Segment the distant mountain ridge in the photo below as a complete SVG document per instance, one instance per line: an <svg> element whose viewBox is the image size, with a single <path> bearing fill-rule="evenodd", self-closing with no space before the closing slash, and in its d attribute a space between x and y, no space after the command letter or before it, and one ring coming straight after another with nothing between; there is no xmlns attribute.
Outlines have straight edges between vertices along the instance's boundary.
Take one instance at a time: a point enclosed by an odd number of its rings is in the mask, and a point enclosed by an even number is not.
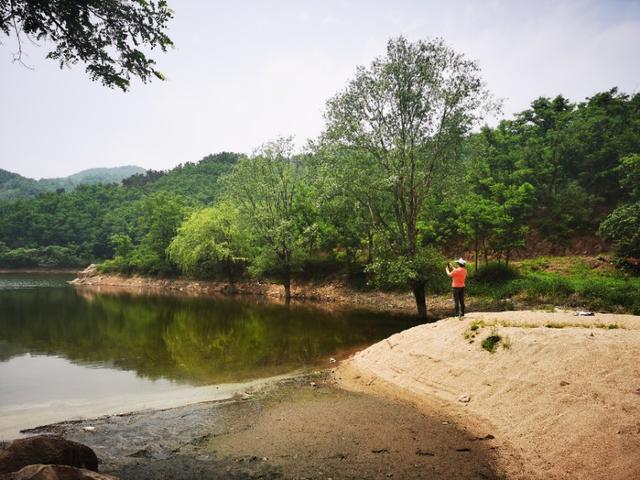
<svg viewBox="0 0 640 480"><path fill-rule="evenodd" d="M0 200L13 200L32 197L48 192L54 192L61 188L67 191L75 189L78 185L95 184L120 183L127 178L137 174L144 174L146 169L136 166L121 166L106 168L94 168L81 171L66 177L52 178L45 178L38 180L28 178L0 168Z"/></svg>

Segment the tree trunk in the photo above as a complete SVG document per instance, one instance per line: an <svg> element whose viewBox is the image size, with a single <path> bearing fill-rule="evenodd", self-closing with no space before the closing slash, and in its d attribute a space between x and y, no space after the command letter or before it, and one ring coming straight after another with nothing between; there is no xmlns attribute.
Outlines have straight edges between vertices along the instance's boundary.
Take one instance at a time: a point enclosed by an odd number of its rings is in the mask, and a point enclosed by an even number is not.
<svg viewBox="0 0 640 480"><path fill-rule="evenodd" d="M478 269L478 265L479 247L479 238L478 231L476 228L475 237L475 270L477 273Z"/></svg>
<svg viewBox="0 0 640 480"><path fill-rule="evenodd" d="M367 260L367 265L371 265L373 262L373 235L370 229L369 228L368 235L368 239Z"/></svg>
<svg viewBox="0 0 640 480"><path fill-rule="evenodd" d="M290 272L286 272L285 275L283 283L284 288L285 292L285 303L289 304L291 299L291 277Z"/></svg>
<svg viewBox="0 0 640 480"><path fill-rule="evenodd" d="M413 285L413 292L416 303L418 317L426 319L427 317L427 309L425 291L425 283L417 283Z"/></svg>
<svg viewBox="0 0 640 480"><path fill-rule="evenodd" d="M226 267L229 284L230 292L232 293L236 293L235 279L233 266L233 262L230 257L227 257L226 262Z"/></svg>
<svg viewBox="0 0 640 480"><path fill-rule="evenodd" d="M488 264L488 256L487 249L484 238L482 241L482 245L484 257L485 266L489 265Z"/></svg>

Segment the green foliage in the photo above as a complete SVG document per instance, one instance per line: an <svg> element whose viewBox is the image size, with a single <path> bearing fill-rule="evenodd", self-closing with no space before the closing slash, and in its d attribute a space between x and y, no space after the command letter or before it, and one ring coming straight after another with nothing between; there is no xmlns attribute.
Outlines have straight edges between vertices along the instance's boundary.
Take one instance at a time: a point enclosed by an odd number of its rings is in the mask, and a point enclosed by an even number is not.
<svg viewBox="0 0 640 480"><path fill-rule="evenodd" d="M71 191L80 185L89 185L115 183L119 183L131 175L139 174L145 170L134 166L125 166L121 167L92 169L82 171L70 176L61 178L51 178L36 180L24 177L17 174L0 169L0 200L13 200L34 197L42 193L52 192Z"/></svg>
<svg viewBox="0 0 640 480"><path fill-rule="evenodd" d="M149 233L152 203L163 204L162 195L178 198L183 205L199 207L218 198L220 190L218 182L220 176L230 171L240 155L228 153L206 156L201 162L181 165L168 172L149 172L144 175L131 177L132 182L124 181L123 186L111 185L79 185L72 191L40 194L36 197L10 202L0 200L0 242L4 242L9 249L22 248L39 248L51 245L62 245L71 250L74 257L80 258L84 264L101 262L114 256L114 247L118 242L112 243L113 235L123 235L129 238L133 246L138 246ZM145 265L144 272L168 271L162 246L166 243L166 233L172 235L172 228L163 234L155 247L149 245L136 254L135 265ZM105 265L111 270L133 272L134 266L127 261L125 254L116 253L117 261ZM96 169L84 172L79 180L88 181L95 175ZM11 174L4 177L0 170L0 184L5 177L13 178ZM160 262L155 268L151 266L155 258ZM164 215L159 209L156 217ZM75 263L66 266L75 267ZM150 237L146 242L153 242Z"/></svg>
<svg viewBox="0 0 640 480"><path fill-rule="evenodd" d="M479 268L475 273L473 277L474 281L486 283L503 283L514 279L518 277L518 270L512 266L495 262L491 262L486 265Z"/></svg>
<svg viewBox="0 0 640 480"><path fill-rule="evenodd" d="M617 257L621 259L623 263L628 263L630 266L635 264L636 269L640 269L640 201L619 207L610 214L603 222L600 226L600 232L608 239L613 241Z"/></svg>
<svg viewBox="0 0 640 480"><path fill-rule="evenodd" d="M106 2L96 1L80 2L76 0L59 0L55 2L35 2L27 0L0 1L0 31L8 36L13 33L16 38L18 52L14 60L21 61L22 50L21 43L25 37L32 41L43 42L54 47L46 57L58 62L61 68L81 62L86 63L86 70L92 80L96 80L107 86L128 90L132 75L146 82L155 77L163 81L164 77L155 67L155 62L139 49L145 46L151 49L158 48L165 51L174 44L164 32L173 13L165 0L141 0L125 2Z"/></svg>
<svg viewBox="0 0 640 480"><path fill-rule="evenodd" d="M600 221L624 199L624 194L632 196L637 182L637 153L640 149L640 94L628 96L614 89L596 95L585 102L573 104L561 95L553 99L540 98L531 103L531 108L517 114L515 119L502 121L496 128L486 128L470 138L465 149L467 182L476 196L466 209L460 207L463 232L474 242L478 230L480 248L497 256L505 256L512 248L521 246L527 228L535 230L555 244L561 244L575 234L593 232ZM501 213L499 207L505 199L494 198L496 185L513 198L512 211ZM492 232L492 211L496 220L502 217L507 225L497 227L498 241L482 243L484 236ZM493 202L487 210L477 196L485 202ZM528 191L513 195L526 184ZM617 185L620 180L623 184L623 190Z"/></svg>
<svg viewBox="0 0 640 480"><path fill-rule="evenodd" d="M144 196L136 206L140 213L133 230L134 237L137 241L132 240L128 235L119 234L113 235L111 239L115 254L114 259L103 266L104 271L121 271L127 273L140 273L156 275L168 275L176 272L167 254L167 250L177 231L188 212L186 199L164 192Z"/></svg>
<svg viewBox="0 0 640 480"><path fill-rule="evenodd" d="M248 249L246 233L239 227L239 212L235 207L227 203L222 203L215 206L196 211L179 227L177 234L171 242L167 250L170 259L177 265L181 272L193 277L204 278L218 278L223 277L233 282L235 278L242 275L246 261L246 254Z"/></svg>
<svg viewBox="0 0 640 480"><path fill-rule="evenodd" d="M448 280L444 273L445 258L439 251L431 247L421 247L414 257L402 256L394 256L386 252L378 253L373 262L366 267L367 271L373 274L372 284L379 288L388 289L398 289L405 290L417 283L424 284L430 293L442 293L448 290Z"/></svg>
<svg viewBox="0 0 640 480"><path fill-rule="evenodd" d="M289 299L291 278L294 271L298 270L308 251L305 247L315 235L314 225L309 221L308 200L304 194L302 172L299 159L293 156L293 138L280 138L263 146L253 157L241 159L224 179L227 199L237 205L242 227L249 233L254 255L250 270L255 275L270 275L280 278L285 288L285 296Z"/></svg>
<svg viewBox="0 0 640 480"><path fill-rule="evenodd" d="M481 342L482 348L492 353L496 351L498 344L502 341L502 337L495 332L497 331L492 331L492 333Z"/></svg>
<svg viewBox="0 0 640 480"><path fill-rule="evenodd" d="M79 267L85 264L85 261L74 254L74 249L68 247L53 245L42 247L8 249L4 244L0 244L0 268L50 268Z"/></svg>
<svg viewBox="0 0 640 480"><path fill-rule="evenodd" d="M374 60L369 67L360 67L345 89L328 101L326 114L327 126L322 141L332 149L341 153L346 150L356 159L364 159L369 168L363 185L367 191L360 192L358 204L364 205L369 213L369 244L374 238L385 244L375 247L377 257L369 267L369 271L382 278L376 280L379 284L395 285L412 283L419 315L426 316L424 296L425 280L428 276L420 250L426 238L419 235L419 225L427 226L430 219L428 207L435 194L447 184L448 176L459 165L462 137L470 128L487 102L488 94L480 78L478 66L452 50L440 40L410 43L403 36L388 41L386 54ZM344 174L340 177L349 184L359 177L351 178ZM349 161L346 170L354 171ZM354 190L345 185L345 190Z"/></svg>
<svg viewBox="0 0 640 480"><path fill-rule="evenodd" d="M620 161L620 165L617 169L620 176L620 185L631 201L640 201L640 154L636 153L623 157Z"/></svg>

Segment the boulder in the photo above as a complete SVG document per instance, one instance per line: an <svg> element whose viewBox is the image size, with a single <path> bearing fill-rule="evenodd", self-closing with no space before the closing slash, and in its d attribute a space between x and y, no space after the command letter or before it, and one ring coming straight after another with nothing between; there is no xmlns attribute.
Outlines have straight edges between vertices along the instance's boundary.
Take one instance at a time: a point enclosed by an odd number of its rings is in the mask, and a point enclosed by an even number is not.
<svg viewBox="0 0 640 480"><path fill-rule="evenodd" d="M0 451L0 473L15 472L28 465L37 464L46 464L67 465L97 471L98 459L92 449L82 444L67 440L59 436L51 435L39 435L15 440L5 449Z"/></svg>
<svg viewBox="0 0 640 480"><path fill-rule="evenodd" d="M83 270L77 273L78 279L83 280L97 275L98 274L97 265L95 264L91 264L88 266Z"/></svg>
<svg viewBox="0 0 640 480"><path fill-rule="evenodd" d="M27 466L9 476L10 480L119 480L111 475L100 474L90 470L63 465L48 465L37 464Z"/></svg>

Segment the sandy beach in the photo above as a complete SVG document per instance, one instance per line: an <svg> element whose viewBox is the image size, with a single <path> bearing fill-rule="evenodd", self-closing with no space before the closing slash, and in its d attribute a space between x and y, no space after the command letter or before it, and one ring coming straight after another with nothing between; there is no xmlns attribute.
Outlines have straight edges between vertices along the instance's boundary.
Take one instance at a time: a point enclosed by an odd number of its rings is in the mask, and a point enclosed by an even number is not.
<svg viewBox="0 0 640 480"><path fill-rule="evenodd" d="M578 317L569 312L518 311L494 313L472 313L462 320L454 318L419 326L392 336L359 353L341 365L338 373L341 385L347 388L412 403L425 412L442 411L451 415L461 424L478 433L487 432L509 444L513 455L501 455L498 466L509 478L572 479L640 479L640 316L600 314L591 317ZM479 345L485 337L497 334L502 338L492 354Z"/></svg>

